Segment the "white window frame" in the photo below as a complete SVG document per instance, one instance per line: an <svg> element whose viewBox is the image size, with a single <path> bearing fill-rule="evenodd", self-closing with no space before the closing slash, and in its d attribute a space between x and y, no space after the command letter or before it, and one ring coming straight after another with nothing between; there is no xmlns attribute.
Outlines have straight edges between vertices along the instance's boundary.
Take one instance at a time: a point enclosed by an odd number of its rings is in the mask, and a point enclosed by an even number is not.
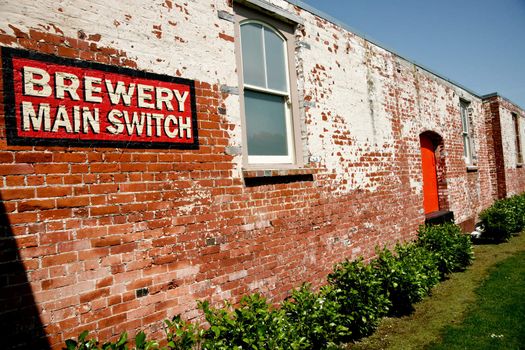
<svg viewBox="0 0 525 350"><path fill-rule="evenodd" d="M520 119L519 115L517 113L511 112L512 123L513 125L515 135L514 140L516 155L516 164L518 165L522 165L523 163L523 154L521 142L522 138L521 136Z"/></svg>
<svg viewBox="0 0 525 350"><path fill-rule="evenodd" d="M462 126L462 138L464 150L464 155L465 163L469 166L475 165L474 147L473 140L473 134L471 128L470 111L469 113L470 106L470 102L460 99L460 114Z"/></svg>
<svg viewBox="0 0 525 350"><path fill-rule="evenodd" d="M248 19L240 22L238 26L255 23L270 30L277 35L283 40L283 48L285 64L286 86L286 91L281 91L244 83L244 74L242 75L243 83L243 94L246 89L253 91L271 95L284 97L285 120L286 134L286 140L288 155L282 156L261 155L257 156L247 154L249 164L266 164L270 163L279 164L294 164L294 152L293 127L291 117L290 86L289 69L287 47L288 44L286 39L277 29L265 22L255 19ZM268 85L268 74L266 70L266 51L264 35L263 34L262 39L263 58L265 74L265 81L267 87ZM242 38L239 36L240 44L242 48ZM242 51L241 49L241 66L242 64Z"/></svg>
<svg viewBox="0 0 525 350"><path fill-rule="evenodd" d="M236 24L235 28L237 65L239 78L239 89L241 109L241 119L243 127L243 162L245 168L263 169L300 168L303 164L300 143L299 112L297 92L297 79L295 71L295 63L293 59L294 46L294 25L235 3L234 8L236 15ZM241 24L256 23L269 29L283 39L287 91L280 91L244 83L244 76L242 60L242 47L240 31ZM244 90L284 97L286 140L288 155L281 156L277 155L249 155L247 147L248 143L246 115L244 97ZM268 78L265 64L265 79Z"/></svg>

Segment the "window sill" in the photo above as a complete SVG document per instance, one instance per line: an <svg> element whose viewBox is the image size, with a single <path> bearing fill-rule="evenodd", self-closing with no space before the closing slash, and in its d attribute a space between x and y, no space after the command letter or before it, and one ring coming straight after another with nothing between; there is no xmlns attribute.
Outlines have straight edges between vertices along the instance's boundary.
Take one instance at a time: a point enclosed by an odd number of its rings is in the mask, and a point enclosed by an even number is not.
<svg viewBox="0 0 525 350"><path fill-rule="evenodd" d="M313 176L316 172L316 169L304 168L284 168L282 169L243 169L244 183L246 187L255 187L269 185L275 185L293 183L301 182L306 183L315 181Z"/></svg>
<svg viewBox="0 0 525 350"><path fill-rule="evenodd" d="M523 167L523 163L518 163L517 162L516 167L519 168Z"/></svg>
<svg viewBox="0 0 525 350"><path fill-rule="evenodd" d="M251 169L243 169L243 178L253 178L270 177L289 176L308 175L312 175L316 173L318 169L308 168L295 168L273 169Z"/></svg>
<svg viewBox="0 0 525 350"><path fill-rule="evenodd" d="M476 172L478 171L478 167L473 165L470 165L466 167L467 172Z"/></svg>

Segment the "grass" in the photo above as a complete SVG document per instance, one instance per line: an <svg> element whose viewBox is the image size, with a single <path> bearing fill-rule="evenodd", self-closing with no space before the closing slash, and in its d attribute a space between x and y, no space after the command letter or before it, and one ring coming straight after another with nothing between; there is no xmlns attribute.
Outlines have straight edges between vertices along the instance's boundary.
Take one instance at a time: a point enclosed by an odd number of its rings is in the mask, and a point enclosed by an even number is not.
<svg viewBox="0 0 525 350"><path fill-rule="evenodd" d="M449 333L456 329L455 325L469 322L467 316L472 309L478 305L477 301L483 296L478 296L477 291L478 287L486 281L492 281L488 277L493 267L507 259L514 256L523 263L525 248L525 233L512 238L510 242L493 245L476 245L474 249L476 261L464 272L451 275L449 279L436 286L432 291L432 296L415 305L415 311L410 315L399 318L385 318L381 323L377 331L372 335L356 343L347 345L346 349L368 350L373 349L422 349L427 348L432 344L440 344L443 334L445 342ZM494 342L510 341L504 338L488 338ZM492 334L498 335L502 334L495 331L489 331L488 337ZM523 316L518 315L518 319L523 323ZM523 298L514 296L514 302ZM447 348L454 348L448 342ZM482 347L474 346L473 348L485 349ZM520 276L522 284L524 278ZM523 275L523 265L521 271ZM519 288L523 289L523 284Z"/></svg>
<svg viewBox="0 0 525 350"><path fill-rule="evenodd" d="M525 289L525 252L521 252L516 255L505 260L497 265L483 284L477 291L478 297L478 303L471 308L463 322L456 326L448 326L444 329L442 342L431 345L430 350L467 349L519 349L525 346L525 305L525 301L522 294Z"/></svg>

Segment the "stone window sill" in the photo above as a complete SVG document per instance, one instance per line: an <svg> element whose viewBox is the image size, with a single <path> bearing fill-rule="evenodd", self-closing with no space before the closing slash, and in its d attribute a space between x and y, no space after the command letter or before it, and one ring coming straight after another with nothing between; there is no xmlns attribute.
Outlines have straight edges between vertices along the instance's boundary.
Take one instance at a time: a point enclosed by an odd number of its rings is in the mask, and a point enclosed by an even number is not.
<svg viewBox="0 0 525 350"><path fill-rule="evenodd" d="M470 165L466 167L468 173L469 172L476 172L478 171L478 167L473 165Z"/></svg>
<svg viewBox="0 0 525 350"><path fill-rule="evenodd" d="M517 162L516 167L519 168L523 167L523 163L518 163Z"/></svg>
<svg viewBox="0 0 525 350"><path fill-rule="evenodd" d="M295 168L273 169L251 169L243 169L243 177L246 178L272 177L285 176L310 175L316 174L316 169L308 168Z"/></svg>
<svg viewBox="0 0 525 350"><path fill-rule="evenodd" d="M285 168L281 169L243 169L243 176L246 187L251 187L267 185L283 184L295 182L312 182L314 179L313 175L317 172L317 169L305 168Z"/></svg>

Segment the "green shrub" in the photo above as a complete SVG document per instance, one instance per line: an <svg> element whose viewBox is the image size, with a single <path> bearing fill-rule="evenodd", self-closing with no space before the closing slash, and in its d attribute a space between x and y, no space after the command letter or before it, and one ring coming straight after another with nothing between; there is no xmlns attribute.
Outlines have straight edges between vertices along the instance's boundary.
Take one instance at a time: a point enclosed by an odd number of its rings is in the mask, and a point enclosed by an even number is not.
<svg viewBox="0 0 525 350"><path fill-rule="evenodd" d="M65 343L66 347L62 349L73 350L80 350L95 349L99 349L98 344L99 346L99 344L98 340L92 339L88 339L87 336L90 333L86 330L85 330L78 336L77 340L69 339L65 341Z"/></svg>
<svg viewBox="0 0 525 350"><path fill-rule="evenodd" d="M510 228L514 227L513 216L508 214L510 214L505 206L500 205L498 206L492 206L486 209L480 214L479 218L483 224L484 230L482 237L487 238L493 239L499 241L504 241L508 240L511 236L512 232Z"/></svg>
<svg viewBox="0 0 525 350"><path fill-rule="evenodd" d="M414 282L419 284L421 298L422 298L430 294L432 288L440 282L440 274L436 264L436 258L434 254L426 249L418 246L416 243L409 243L411 244L399 245L396 248L396 253L398 254L398 258L408 267L408 272L415 274Z"/></svg>
<svg viewBox="0 0 525 350"><path fill-rule="evenodd" d="M270 349L274 350L303 349L335 349L341 343L358 339L371 334L385 314L399 315L412 310L412 305L430 293L432 287L446 274L464 269L473 259L471 239L462 233L458 226L453 224L446 224L439 226L420 227L417 242L404 245L397 245L394 253L386 249L378 251L378 258L366 265L361 259L339 263L328 277L329 284L315 293L307 283L292 293L291 297L284 301L281 308L273 308L262 296L255 294L243 297L236 308L228 304L223 308L212 308L207 301L198 304L210 326L205 329L194 323L183 321L179 315L165 321L166 347L160 348L157 341L147 341L144 332L139 332L135 338L136 350L183 350ZM515 228L525 223L525 195L493 206L493 213L502 213L503 226ZM75 340L66 340L66 350L128 350L127 334L123 333L116 342L108 342L100 345L97 340L87 338L86 330ZM510 219L509 210L515 214ZM497 216L489 214L490 219Z"/></svg>
<svg viewBox="0 0 525 350"><path fill-rule="evenodd" d="M421 226L418 233L418 238L417 245L431 251L434 255L441 278L452 272L462 271L473 261L473 255L472 244L469 235L463 234L459 226L451 223L447 223L440 225L433 225Z"/></svg>
<svg viewBox="0 0 525 350"><path fill-rule="evenodd" d="M170 322L170 320L165 320L165 330L168 349L173 350L184 350L199 349L204 334L204 330L192 323L182 320L181 315L175 315Z"/></svg>
<svg viewBox="0 0 525 350"><path fill-rule="evenodd" d="M311 290L310 284L304 284L301 288L293 291L291 297L284 301L282 307L288 318L295 328L297 333L307 338L309 348L316 349L324 349L337 348L336 343L347 335L349 331L343 324L340 312L340 305L330 297L333 293L331 285L325 286L317 293Z"/></svg>
<svg viewBox="0 0 525 350"><path fill-rule="evenodd" d="M104 344L100 345L98 340L94 339L88 339L88 330L81 332L77 340L69 339L65 341L66 346L64 350L128 350L128 336L126 332L122 333L116 342L105 342ZM135 338L136 347L131 348L135 350L158 350L159 346L158 342L151 340L146 342L146 336L144 332L140 331Z"/></svg>
<svg viewBox="0 0 525 350"><path fill-rule="evenodd" d="M412 243L404 246L396 245L396 255L386 248L378 252L378 258L372 262L373 267L377 270L384 294L387 296L391 304L390 315L400 315L408 313L413 309L412 305L417 302L430 293L431 288L439 282L439 274L433 254L427 250Z"/></svg>
<svg viewBox="0 0 525 350"><path fill-rule="evenodd" d="M521 231L525 225L525 196L524 194L497 201L490 207L481 212L479 217L484 226L485 231L482 236L499 241L507 241L513 233Z"/></svg>
<svg viewBox="0 0 525 350"><path fill-rule="evenodd" d="M520 194L522 195L516 195L512 197L510 199L509 198L510 204L514 209L515 218L516 226L514 229L513 233L519 232L525 228L525 194Z"/></svg>
<svg viewBox="0 0 525 350"><path fill-rule="evenodd" d="M376 329L379 322L382 317L387 314L390 305L389 301L382 288L381 284L381 280L377 278L376 271L369 265L364 264L362 260L361 259L354 261L346 261L337 265L332 273L328 276L328 280L332 287L327 297L331 301L339 304L339 309L341 325L348 329L348 334L338 340L345 341L357 339L370 334Z"/></svg>
<svg viewBox="0 0 525 350"><path fill-rule="evenodd" d="M199 302L199 307L203 310L206 319L210 325L209 329L204 333L203 348L208 350L223 349L304 349L310 348L307 339L296 332L294 327L288 320L284 310L272 308L263 297L257 294L242 297L239 307L231 310L231 306L219 309L211 308L208 302Z"/></svg>

